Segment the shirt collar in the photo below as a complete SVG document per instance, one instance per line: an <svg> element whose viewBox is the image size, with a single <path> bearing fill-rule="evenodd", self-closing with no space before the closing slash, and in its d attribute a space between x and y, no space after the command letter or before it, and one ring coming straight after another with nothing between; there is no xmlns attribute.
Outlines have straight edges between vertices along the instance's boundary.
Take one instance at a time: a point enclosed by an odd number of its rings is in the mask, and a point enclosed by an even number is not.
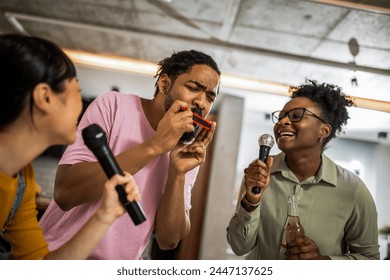
<svg viewBox="0 0 390 280"><path fill-rule="evenodd" d="M319 183L320 181L324 181L328 183L333 186L337 186L337 173L336 166L326 155L322 154L321 156L322 162L318 173L314 176L305 180L303 183L310 183ZM271 170L271 174L276 173L281 173L282 176L288 179L296 182L297 180L294 174L287 165L286 159L286 155L284 153L280 153L274 157L273 165Z"/></svg>

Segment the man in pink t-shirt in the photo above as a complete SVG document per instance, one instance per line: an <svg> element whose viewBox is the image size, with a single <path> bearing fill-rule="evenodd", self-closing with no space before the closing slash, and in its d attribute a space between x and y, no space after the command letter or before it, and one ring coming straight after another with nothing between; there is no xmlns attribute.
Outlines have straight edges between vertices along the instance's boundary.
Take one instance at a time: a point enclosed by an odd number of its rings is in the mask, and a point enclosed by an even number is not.
<svg viewBox="0 0 390 280"><path fill-rule="evenodd" d="M153 232L161 249L173 249L184 238L188 235L190 229L189 212L191 205L191 191L199 166L205 159L207 145L211 142L217 123L213 123L209 131L202 129L193 141L185 144L180 140L184 134L192 132L195 128L192 120L193 114L191 110L181 110L181 107L190 108L204 117L208 114L218 93L220 78L220 72L216 63L209 55L193 50L179 52L159 62L155 94L152 100L141 98L135 95L109 92L98 97L88 108L79 124L76 143L68 147L60 162L57 173L53 199L40 222L46 239L51 250L57 248L70 239L92 214L100 203L103 183L107 179L95 157L84 144L80 130L92 123L98 124L105 131L109 145L122 169L132 174L138 186L141 198L140 202L148 220L135 227L128 215L124 215L115 222L90 256L91 259L139 259Z"/></svg>

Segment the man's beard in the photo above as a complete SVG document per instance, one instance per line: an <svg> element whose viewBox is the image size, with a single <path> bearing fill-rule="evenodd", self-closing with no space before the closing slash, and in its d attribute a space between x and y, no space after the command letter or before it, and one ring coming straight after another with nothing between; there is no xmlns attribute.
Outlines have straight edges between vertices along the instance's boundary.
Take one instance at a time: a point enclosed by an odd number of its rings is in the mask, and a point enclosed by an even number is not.
<svg viewBox="0 0 390 280"><path fill-rule="evenodd" d="M165 93L167 94L167 98L166 96L164 107L165 105L165 111L168 111L170 107L171 107L173 103L173 99L170 93Z"/></svg>

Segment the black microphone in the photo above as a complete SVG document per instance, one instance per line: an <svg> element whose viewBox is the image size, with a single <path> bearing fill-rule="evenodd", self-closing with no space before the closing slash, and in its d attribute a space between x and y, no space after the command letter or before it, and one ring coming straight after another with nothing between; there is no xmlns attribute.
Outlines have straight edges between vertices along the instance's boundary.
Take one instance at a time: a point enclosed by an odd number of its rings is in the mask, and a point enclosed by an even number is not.
<svg viewBox="0 0 390 280"><path fill-rule="evenodd" d="M101 127L96 124L92 124L82 130L82 136L86 145L93 153L99 162L101 166L108 178L110 178L116 174L122 175L123 177L124 174L120 168L107 142L106 136L104 132ZM135 201L128 201L126 195L125 188L124 184L116 186L116 190L119 196L120 201L130 216L135 225L140 224L146 220L146 217L144 212L140 205Z"/></svg>
<svg viewBox="0 0 390 280"><path fill-rule="evenodd" d="M260 136L258 140L259 148L259 160L261 160L264 162L266 162L270 151L274 144L275 143L273 138L271 135L267 134L264 134ZM259 186L255 186L251 189L254 194L258 194L261 192L261 188Z"/></svg>

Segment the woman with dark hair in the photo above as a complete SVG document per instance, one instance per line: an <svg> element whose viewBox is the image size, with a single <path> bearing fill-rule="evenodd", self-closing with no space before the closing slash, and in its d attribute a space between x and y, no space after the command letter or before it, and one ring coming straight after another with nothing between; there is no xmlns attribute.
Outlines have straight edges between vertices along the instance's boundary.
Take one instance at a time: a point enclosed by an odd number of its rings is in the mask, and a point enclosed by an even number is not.
<svg viewBox="0 0 390 280"><path fill-rule="evenodd" d="M261 194L255 194L250 190L254 187L250 180L259 173L258 169L252 164L246 169L242 189L241 202L230 222L227 232L228 241L236 255L249 254L248 259L379 259L378 235L376 206L368 189L358 176L336 164L323 153L327 143L340 132L349 118L347 108L352 105L352 101L337 86L310 81L303 85L292 89L292 99L286 103L283 110L272 113L274 124L274 134L281 153L273 157L270 179L263 176L259 180L270 181L267 187L263 187ZM305 236L297 238L288 244L284 244L283 233L287 223L287 203L289 195L295 195L298 202L300 220L304 228Z"/></svg>
<svg viewBox="0 0 390 280"><path fill-rule="evenodd" d="M35 201L37 187L31 162L50 146L72 144L76 138L77 121L82 109L80 90L74 65L58 46L44 39L11 34L9 35L0 35L0 84L2 85L0 109L0 259L86 259L91 252L114 221L125 212L119 201L114 187L118 184L126 184L126 191L130 200L138 200L139 198L135 182L128 173L124 176L115 176L105 183L105 190L99 208L80 230L65 244L56 250L50 252L37 220L37 213Z"/></svg>
<svg viewBox="0 0 390 280"><path fill-rule="evenodd" d="M153 99L146 99L134 94L127 94L115 92L108 92L98 97L90 104L82 118L78 129L82 129L93 122L101 126L107 135L109 144L120 166L132 173L138 185L143 201L143 209L148 219L141 225L135 227L129 219L120 219L113 226L90 256L94 259L140 259L153 231L161 250L174 249L180 241L188 235L190 228L189 211L191 207L191 192L199 167L205 160L206 148L211 141L217 124L213 122L209 130L201 129L191 144L185 144L180 140L184 134L194 132L193 111L206 118L218 93L220 78L220 72L215 62L209 55L193 50L177 52L159 62L156 77L156 90ZM68 234L78 230L82 220L88 217L96 207L96 201L101 198L102 190L100 186L105 177L99 165L88 150L83 144L83 140L79 137L74 145L69 146L62 157L57 170L54 199L40 221L50 248L56 248L67 241Z"/></svg>

